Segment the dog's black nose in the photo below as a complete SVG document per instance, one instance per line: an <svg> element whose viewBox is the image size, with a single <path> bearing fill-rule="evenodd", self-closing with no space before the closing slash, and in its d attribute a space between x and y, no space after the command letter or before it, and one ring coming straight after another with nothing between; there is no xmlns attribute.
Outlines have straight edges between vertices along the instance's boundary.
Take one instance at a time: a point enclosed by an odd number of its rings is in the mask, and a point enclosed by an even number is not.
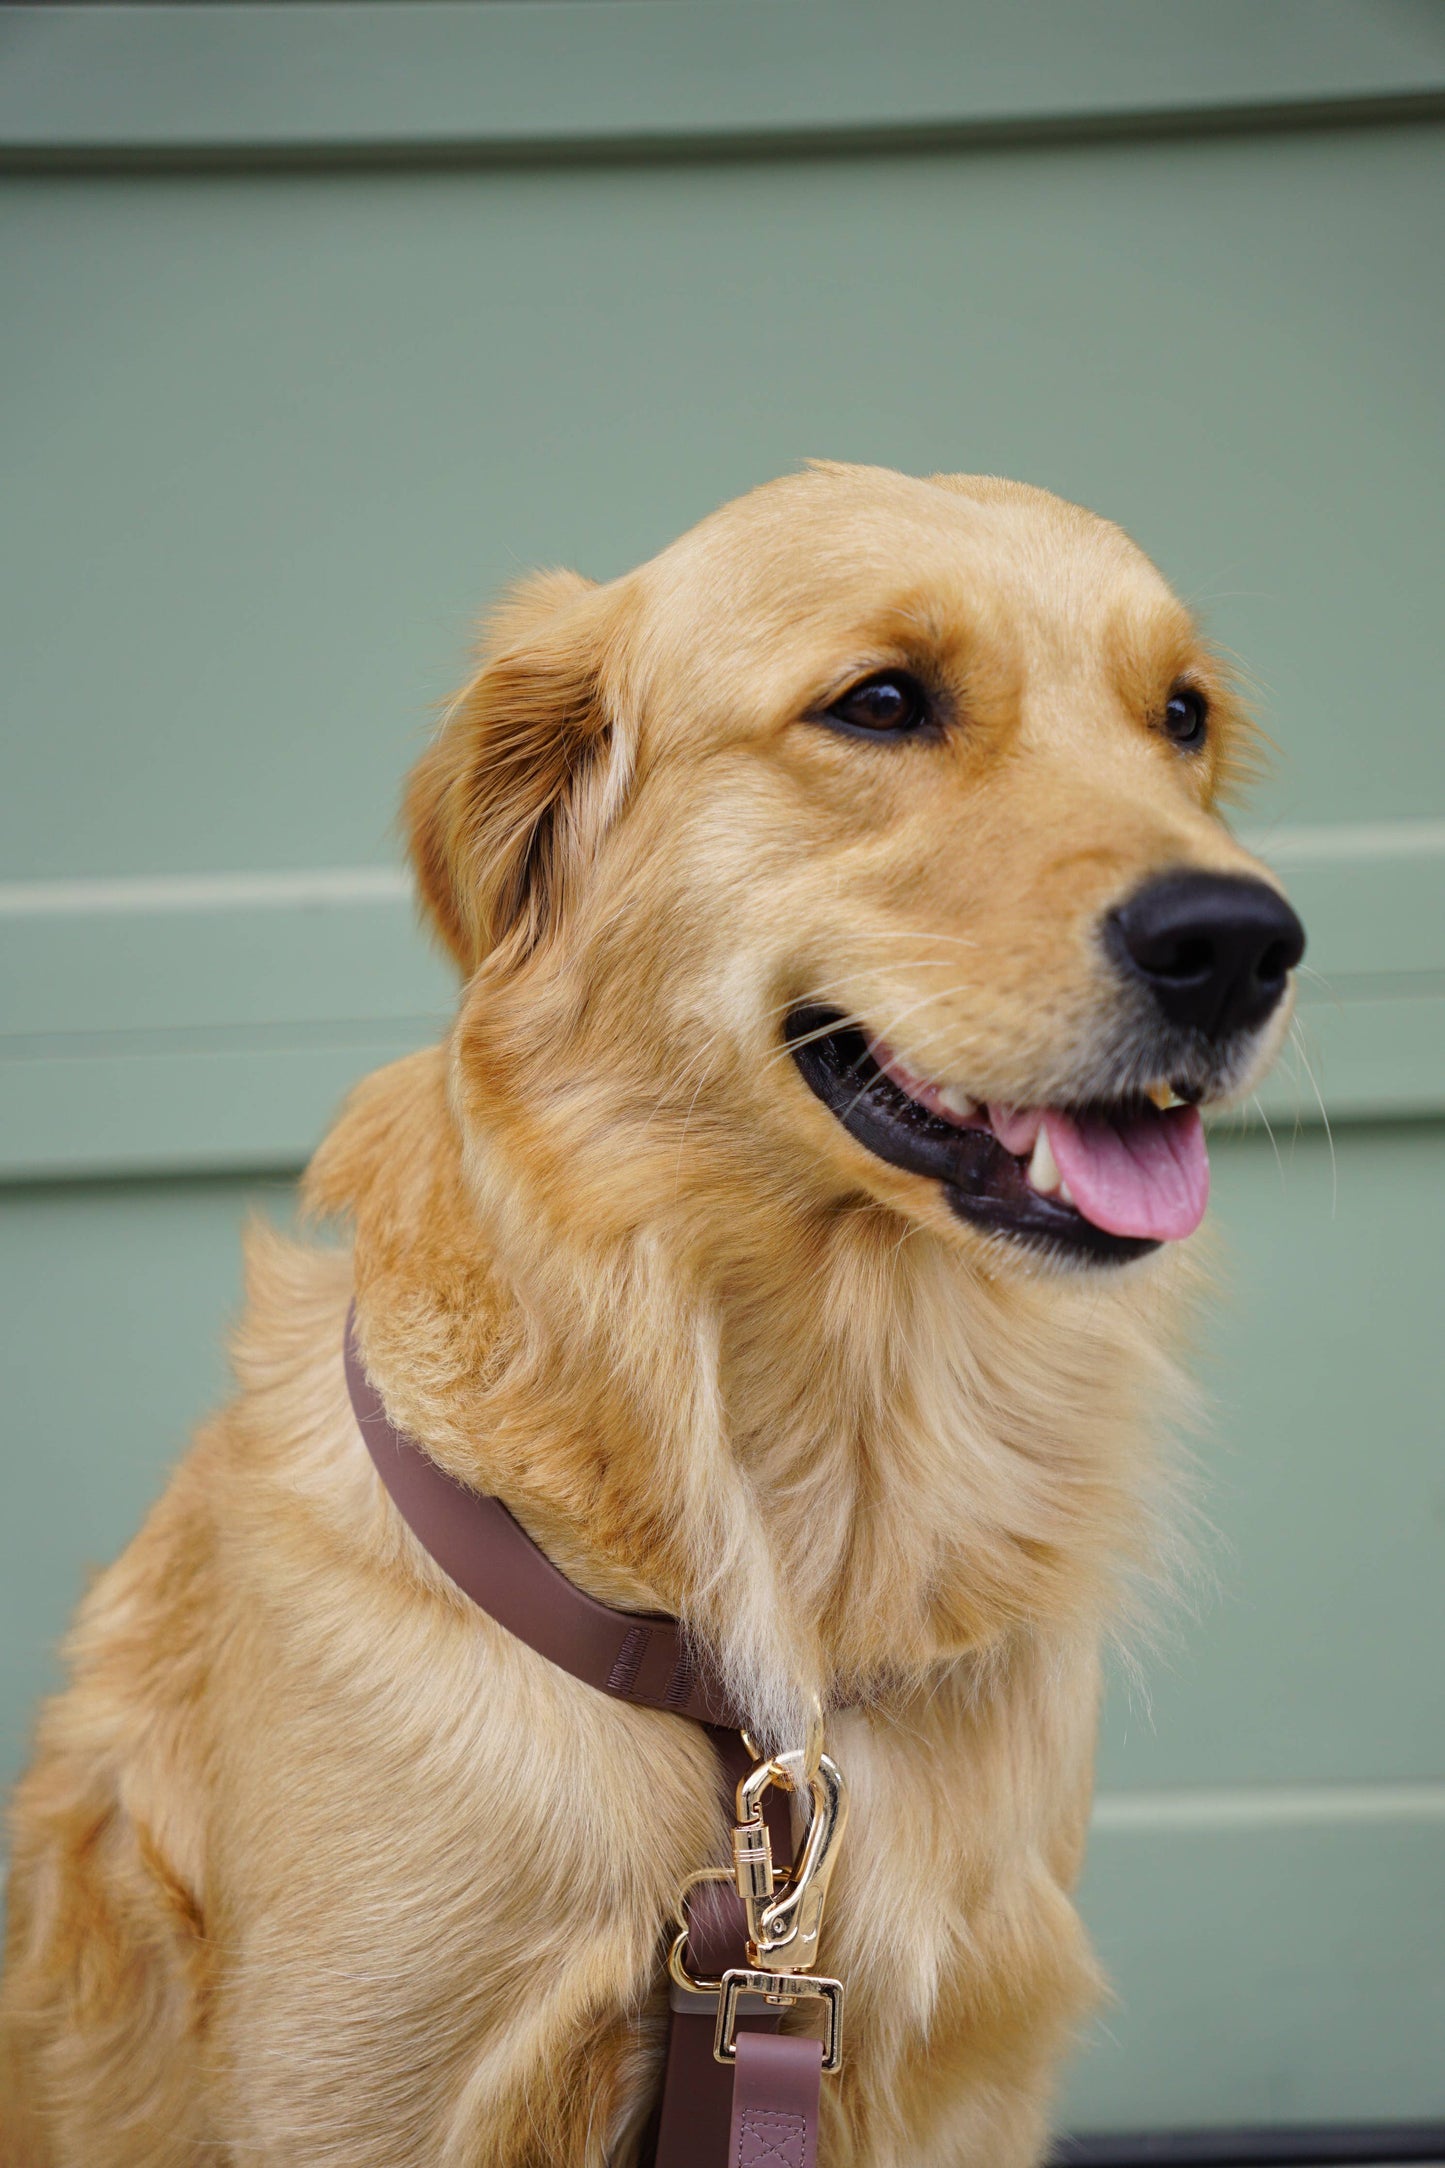
<svg viewBox="0 0 1445 2168"><path fill-rule="evenodd" d="M1145 981L1168 1021L1217 1040L1262 1023L1281 999L1288 975L1305 952L1305 932L1293 909L1272 887L1255 878L1188 871L1159 876L1138 889L1107 921L1110 944L1129 973Z"/></svg>

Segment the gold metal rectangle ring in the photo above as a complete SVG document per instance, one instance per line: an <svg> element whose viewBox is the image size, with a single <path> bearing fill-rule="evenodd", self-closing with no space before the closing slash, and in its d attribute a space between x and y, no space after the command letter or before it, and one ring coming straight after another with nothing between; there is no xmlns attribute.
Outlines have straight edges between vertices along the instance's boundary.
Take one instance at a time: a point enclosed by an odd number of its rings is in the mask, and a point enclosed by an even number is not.
<svg viewBox="0 0 1445 2168"><path fill-rule="evenodd" d="M714 2058L725 2065L736 2061L736 2032L740 1999L745 1994L762 1994L771 2004L805 1999L823 2002L827 2012L822 2069L835 2074L841 2067L843 1988L839 1979L795 1973L779 1973L757 1969L737 1968L724 1972L720 1984L714 2046Z"/></svg>

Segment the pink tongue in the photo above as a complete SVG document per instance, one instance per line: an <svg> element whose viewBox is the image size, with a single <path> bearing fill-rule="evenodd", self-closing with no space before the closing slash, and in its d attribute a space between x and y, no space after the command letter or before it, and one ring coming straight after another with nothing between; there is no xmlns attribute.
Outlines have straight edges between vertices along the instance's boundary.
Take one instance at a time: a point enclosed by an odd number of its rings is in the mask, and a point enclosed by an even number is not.
<svg viewBox="0 0 1445 2168"><path fill-rule="evenodd" d="M1092 1223L1112 1234L1161 1240L1179 1239L1190 1235L1203 1219L1209 1194L1209 1167L1201 1120L1197 1107L1181 1107L1160 1111L1150 1107L1114 1122L1098 1116L1079 1119L1060 1111L1047 1110L1043 1118L1056 1164L1078 1210Z"/></svg>

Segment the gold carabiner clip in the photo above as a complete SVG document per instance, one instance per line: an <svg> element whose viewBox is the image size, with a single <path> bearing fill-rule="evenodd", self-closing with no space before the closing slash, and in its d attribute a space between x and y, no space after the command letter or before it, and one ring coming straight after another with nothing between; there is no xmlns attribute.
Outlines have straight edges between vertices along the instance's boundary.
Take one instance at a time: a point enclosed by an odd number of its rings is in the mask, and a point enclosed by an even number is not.
<svg viewBox="0 0 1445 2168"><path fill-rule="evenodd" d="M757 1969L795 1972L809 1969L816 1961L823 1913L848 1810L842 1774L829 1756L821 1752L810 1780L806 1775L807 1750L786 1753L758 1763L736 1787L737 1822L733 1834L735 1882L747 1913L750 1963ZM791 1792L807 1792L810 1809L800 1854L793 1868L780 1880L773 1867L762 1803L767 1790L776 1785Z"/></svg>
<svg viewBox="0 0 1445 2168"><path fill-rule="evenodd" d="M732 1869L701 1869L684 1883L677 1910L680 1931L669 1948L668 1969L674 1984L694 1994L718 1995L714 2056L723 2063L735 2060L735 2034L741 1996L758 1994L769 2004L786 2008L800 2001L822 2002L827 2015L823 2068L834 2073L841 2065L842 1983L813 1973L828 1890L847 1816L846 1790L839 1768L823 1750L822 1713L816 1699L804 1747L763 1757L746 1731L741 1736L756 1765L736 1785ZM694 1977L687 1968L686 1894L699 1882L712 1879L732 1880L744 1907L748 1928L747 1966L731 1968L717 1980ZM780 1873L774 1862L763 1806L767 1792L775 1787L808 1800L808 1817L796 1863Z"/></svg>

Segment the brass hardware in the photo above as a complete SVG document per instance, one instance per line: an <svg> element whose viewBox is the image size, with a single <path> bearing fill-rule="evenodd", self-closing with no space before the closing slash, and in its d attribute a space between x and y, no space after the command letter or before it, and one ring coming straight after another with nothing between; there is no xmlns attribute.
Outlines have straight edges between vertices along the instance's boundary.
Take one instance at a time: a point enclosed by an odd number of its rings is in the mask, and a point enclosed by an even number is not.
<svg viewBox="0 0 1445 2168"><path fill-rule="evenodd" d="M708 1881L733 1882L733 1871L725 1867L710 1866L697 1869L688 1874L680 1886L673 1905L673 1916L677 1923L685 1932L688 1926L686 1907L689 1896L695 1887Z"/></svg>
<svg viewBox="0 0 1445 2168"><path fill-rule="evenodd" d="M685 1959L689 1932L685 1927L676 1935L669 1948L667 1966L670 1979L688 1993L706 1996L720 1994L722 1978L695 1977L688 1972Z"/></svg>
<svg viewBox="0 0 1445 2168"><path fill-rule="evenodd" d="M761 1904L773 1896L775 1884L770 1835L760 1814L756 1821L749 1821L733 1829L732 1838L735 1883L740 1897L747 1903Z"/></svg>
<svg viewBox="0 0 1445 2168"><path fill-rule="evenodd" d="M733 1871L724 1867L704 1867L689 1874L682 1883L674 1900L673 1911L679 1930L669 1947L667 1966L670 1978L680 1987L692 1994L718 1994L720 1987L720 1979L694 1977L688 1971L684 1960L690 1931L686 1908L689 1895L696 1886L709 1881L733 1883Z"/></svg>
<svg viewBox="0 0 1445 2168"><path fill-rule="evenodd" d="M828 2015L823 2070L834 2073L841 2065L842 1985L838 1980L813 1975L827 1894L847 1816L846 1789L839 1769L823 1750L821 1708L816 1699L805 1746L769 1757L760 1756L746 1733L741 1736L757 1763L737 1784L732 1868L701 1868L685 1880L674 1906L679 1930L668 1951L668 1976L683 1991L719 1998L714 2053L719 2062L733 2063L740 2002L743 1995L760 1995L773 2007L790 2008L801 2000L823 2001ZM748 1920L747 1966L731 1968L718 1979L695 1978L687 1969L687 1896L694 1887L707 1880L727 1881L736 1888ZM809 1812L799 1855L792 1868L780 1873L775 1866L762 1805L768 1791L774 1787L808 1798Z"/></svg>
<svg viewBox="0 0 1445 2168"><path fill-rule="evenodd" d="M792 1783L787 1771L776 1761L764 1757L738 1783L735 1796L736 1825L732 1833L735 1885L748 1913L749 1934L752 1938L756 1911L775 1896L776 1877L771 1855L771 1842L763 1811L763 1797L774 1785L792 1791Z"/></svg>
<svg viewBox="0 0 1445 2168"><path fill-rule="evenodd" d="M736 1878L748 1919L748 1953L751 1966L773 1972L805 1971L815 1963L824 1908L847 1813L846 1793L840 1771L828 1755L820 1754L818 1767L807 1786L811 1809L800 1856L779 1889L775 1876L765 1894L756 1894L740 1870ZM735 1857L741 1844L750 1856L766 1833L761 1802L767 1790L777 1784L790 1791L804 1788L806 1749L759 1763L738 1785L736 1798L738 1827L734 1834Z"/></svg>
<svg viewBox="0 0 1445 2168"><path fill-rule="evenodd" d="M839 1980L822 1976L734 1967L723 1975L720 1985L713 2053L718 2062L730 2065L736 2061L736 2032L740 1999L746 1993L762 1994L769 2003L790 2007L803 1999L823 2002L827 2015L822 2070L835 2074L842 2066L843 1986Z"/></svg>

